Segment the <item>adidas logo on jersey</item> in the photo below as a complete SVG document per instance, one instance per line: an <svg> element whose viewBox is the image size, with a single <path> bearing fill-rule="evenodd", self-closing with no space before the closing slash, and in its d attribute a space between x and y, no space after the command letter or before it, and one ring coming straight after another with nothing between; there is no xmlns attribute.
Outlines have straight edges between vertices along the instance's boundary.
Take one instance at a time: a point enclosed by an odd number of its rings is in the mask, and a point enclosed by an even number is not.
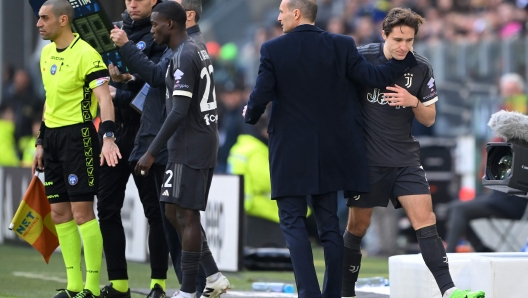
<svg viewBox="0 0 528 298"><path fill-rule="evenodd" d="M168 190L165 190L162 194L162 196L169 196L169 194Z"/></svg>

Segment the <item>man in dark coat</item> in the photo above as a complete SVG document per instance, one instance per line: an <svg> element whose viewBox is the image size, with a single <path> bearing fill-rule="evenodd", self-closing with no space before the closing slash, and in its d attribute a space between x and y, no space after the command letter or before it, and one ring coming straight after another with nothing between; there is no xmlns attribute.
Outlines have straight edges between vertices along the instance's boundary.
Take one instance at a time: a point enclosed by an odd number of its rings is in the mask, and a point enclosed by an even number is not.
<svg viewBox="0 0 528 298"><path fill-rule="evenodd" d="M337 215L337 191L346 190L359 194L369 191L361 111L357 94L357 85L361 84L382 88L389 85L406 70L417 63L411 52L401 61L392 59L385 64L376 67L366 61L357 51L355 42L351 37L327 33L313 25L317 12L316 0L282 0L278 20L287 34L264 43L261 48L261 60L256 85L250 97L245 117L247 123L256 124L268 104L272 100L271 118L268 124L272 198L277 200L282 230L291 254L299 297L340 297L343 239L340 233ZM322 296L312 261L313 257L305 225L307 206L306 195L311 195L313 208L318 224L320 238L325 251L326 268Z"/></svg>

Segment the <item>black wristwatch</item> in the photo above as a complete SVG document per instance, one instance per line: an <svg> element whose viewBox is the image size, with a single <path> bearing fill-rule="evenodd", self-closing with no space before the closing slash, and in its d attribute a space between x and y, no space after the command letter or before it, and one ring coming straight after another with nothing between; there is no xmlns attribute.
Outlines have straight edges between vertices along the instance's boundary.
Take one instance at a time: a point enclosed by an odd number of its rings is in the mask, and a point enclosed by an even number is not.
<svg viewBox="0 0 528 298"><path fill-rule="evenodd" d="M115 136L113 132L107 132L103 134L103 139L108 138L113 138L115 141Z"/></svg>

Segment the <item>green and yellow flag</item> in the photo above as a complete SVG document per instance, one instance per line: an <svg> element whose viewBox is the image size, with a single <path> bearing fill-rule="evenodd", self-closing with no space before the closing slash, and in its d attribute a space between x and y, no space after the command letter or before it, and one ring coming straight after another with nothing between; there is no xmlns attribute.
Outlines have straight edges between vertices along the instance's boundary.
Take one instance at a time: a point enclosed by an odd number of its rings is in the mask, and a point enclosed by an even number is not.
<svg viewBox="0 0 528 298"><path fill-rule="evenodd" d="M20 205L11 222L10 229L40 252L43 256L47 264L48 263L52 253L59 245L56 229L51 217L51 208L46 196L44 186L39 178L35 175L32 180Z"/></svg>

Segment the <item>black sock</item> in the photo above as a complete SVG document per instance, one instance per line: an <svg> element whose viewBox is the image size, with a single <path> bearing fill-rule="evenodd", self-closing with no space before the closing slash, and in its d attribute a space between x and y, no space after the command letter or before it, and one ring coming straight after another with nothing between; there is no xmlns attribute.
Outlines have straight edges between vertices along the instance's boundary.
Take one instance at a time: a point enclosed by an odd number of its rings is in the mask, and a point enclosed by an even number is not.
<svg viewBox="0 0 528 298"><path fill-rule="evenodd" d="M342 284L341 297L350 297L355 296L355 284L358 278L362 255L360 249L362 238L354 235L349 232L346 229L343 236L344 242L343 262L342 273Z"/></svg>
<svg viewBox="0 0 528 298"><path fill-rule="evenodd" d="M454 287L454 284L450 275L448 261L443 243L437 232L436 224L416 230L417 240L425 263L433 275L442 295L450 288Z"/></svg>
<svg viewBox="0 0 528 298"><path fill-rule="evenodd" d="M199 265L201 256L201 252L188 252L182 250L181 260L182 280L181 291L188 293L192 293L196 292L196 282Z"/></svg>
<svg viewBox="0 0 528 298"><path fill-rule="evenodd" d="M201 256L200 264L202 267L207 277L219 272L219 270L210 250L208 246L207 240L204 236L203 240Z"/></svg>

